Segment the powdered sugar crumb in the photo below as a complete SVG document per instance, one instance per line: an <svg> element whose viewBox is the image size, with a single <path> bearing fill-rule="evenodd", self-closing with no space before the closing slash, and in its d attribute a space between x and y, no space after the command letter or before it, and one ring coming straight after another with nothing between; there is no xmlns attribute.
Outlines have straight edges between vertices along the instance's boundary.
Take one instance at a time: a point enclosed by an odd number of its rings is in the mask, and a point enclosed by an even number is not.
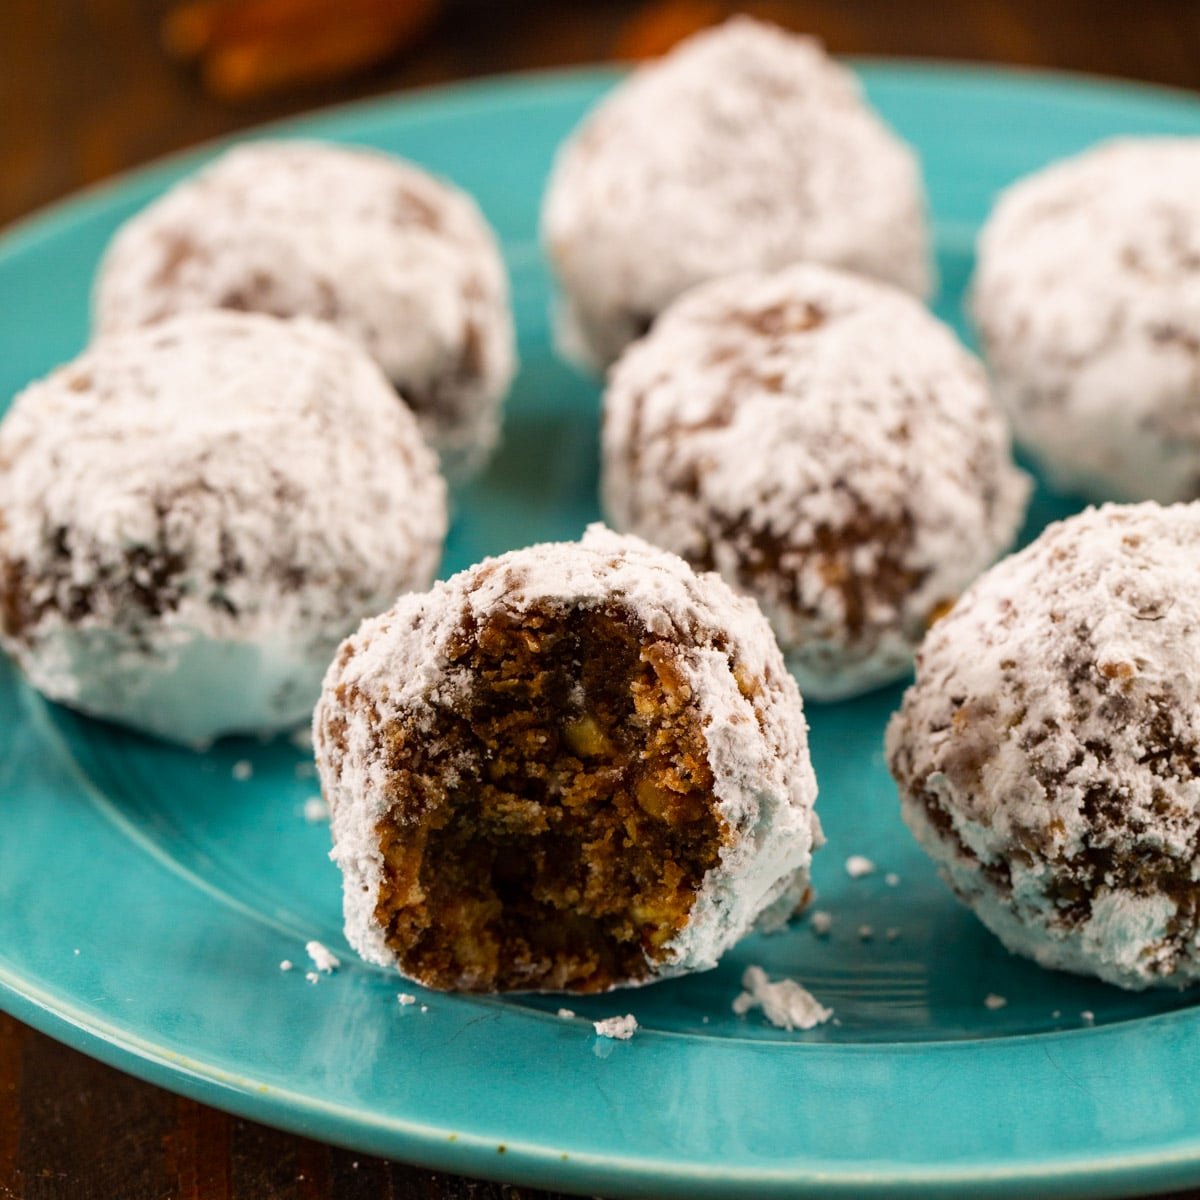
<svg viewBox="0 0 1200 1200"><path fill-rule="evenodd" d="M809 925L815 935L821 937L828 935L833 925L833 917L829 912L822 910L817 910L812 912L809 918Z"/></svg>
<svg viewBox="0 0 1200 1200"><path fill-rule="evenodd" d="M573 1010L564 1007L557 1010L557 1016L562 1019L566 1020L575 1018L576 1014Z"/></svg>
<svg viewBox="0 0 1200 1200"><path fill-rule="evenodd" d="M984 999L984 1005L988 1010L995 1011L1004 1008L1008 1003L1007 998L1001 995L993 993L989 993Z"/></svg>
<svg viewBox="0 0 1200 1200"><path fill-rule="evenodd" d="M400 1005L405 1007L414 1005L417 1001L416 996L411 994L402 992L398 994L397 998Z"/></svg>
<svg viewBox="0 0 1200 1200"><path fill-rule="evenodd" d="M861 855L852 855L845 860L845 872L853 879L863 878L872 874L876 871L876 864L870 859Z"/></svg>
<svg viewBox="0 0 1200 1200"><path fill-rule="evenodd" d="M1089 1010L1082 1010L1080 1013L1081 1020L1086 1024L1094 1024L1095 1020L1095 1014Z"/></svg>
<svg viewBox="0 0 1200 1200"><path fill-rule="evenodd" d="M279 970L283 972L288 972L294 969L294 965L291 960L285 959L279 963Z"/></svg>
<svg viewBox="0 0 1200 1200"><path fill-rule="evenodd" d="M874 935L874 927L868 924L861 924L858 928L857 932L859 939L864 941L871 940Z"/></svg>
<svg viewBox="0 0 1200 1200"><path fill-rule="evenodd" d="M885 875L884 880L887 887L897 887L901 882L901 877L897 874L893 872L890 872Z"/></svg>
<svg viewBox="0 0 1200 1200"><path fill-rule="evenodd" d="M234 780L241 782L247 781L253 777L253 764L248 760L239 760L233 764L231 773Z"/></svg>
<svg viewBox="0 0 1200 1200"><path fill-rule="evenodd" d="M749 966L742 976L743 992L733 1001L732 1008L735 1014L742 1015L755 1008L761 1008L766 1019L775 1026L789 1030L808 1030L826 1022L833 1016L833 1010L822 1005L801 985L793 979L785 978L773 983L769 981L765 971L759 966Z"/></svg>
<svg viewBox="0 0 1200 1200"><path fill-rule="evenodd" d="M311 824L316 824L330 820L330 814L328 806L322 798L318 796L306 799L303 806L303 814L305 821Z"/></svg>
<svg viewBox="0 0 1200 1200"><path fill-rule="evenodd" d="M306 950L316 969L329 975L340 967L340 960L320 942L315 940L311 940L306 943Z"/></svg>
<svg viewBox="0 0 1200 1200"><path fill-rule="evenodd" d="M595 1033L602 1037L620 1040L629 1040L639 1027L636 1019L631 1013L624 1016L616 1016L593 1022Z"/></svg>
<svg viewBox="0 0 1200 1200"><path fill-rule="evenodd" d="M311 984L317 984L321 976L315 971L308 971L305 975L306 980Z"/></svg>

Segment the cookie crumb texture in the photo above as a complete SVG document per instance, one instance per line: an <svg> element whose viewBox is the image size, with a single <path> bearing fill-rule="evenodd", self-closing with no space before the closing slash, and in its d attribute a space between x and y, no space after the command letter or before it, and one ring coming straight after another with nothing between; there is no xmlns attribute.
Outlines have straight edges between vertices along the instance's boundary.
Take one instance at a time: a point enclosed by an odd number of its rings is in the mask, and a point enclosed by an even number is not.
<svg viewBox="0 0 1200 1200"><path fill-rule="evenodd" d="M477 991L548 990L595 992L709 966L774 901L805 877L818 828L812 810L815 793L799 697L760 614L714 577L697 577L679 559L595 527L580 544L541 546L488 560L369 622L345 643L328 675L314 725L319 768L333 814L336 858L344 873L348 939L360 953L432 988Z"/></svg>
<svg viewBox="0 0 1200 1200"><path fill-rule="evenodd" d="M215 311L180 315L148 328L101 338L85 354L20 394L0 425L0 636L36 688L54 700L174 740L200 744L226 732L273 732L309 718L328 662L341 639L366 615L390 603L399 590L427 586L439 560L446 523L445 489L418 428L369 357L335 330L313 322ZM251 773L248 761L234 768L239 779Z"/></svg>
<svg viewBox="0 0 1200 1200"><path fill-rule="evenodd" d="M332 323L369 352L414 412L451 478L462 479L483 464L498 439L501 405L514 371L515 345L506 274L493 232L468 194L406 161L379 152L304 141L262 142L237 147L179 184L121 227L102 262L95 295L95 324L102 334L151 323L181 311L216 308L261 312L283 317L302 315Z"/></svg>
<svg viewBox="0 0 1200 1200"><path fill-rule="evenodd" d="M1005 422L993 403L981 367L919 302L893 288L824 267L800 264L770 275L746 274L704 285L678 300L612 370L604 400L603 495L610 521L719 574L762 604L806 698L833 699L861 692L905 674L927 628L1013 539L1024 513L1030 481L1013 465Z"/></svg>
<svg viewBox="0 0 1200 1200"><path fill-rule="evenodd" d="M1095 508L1048 528L1034 544L990 570L933 629L918 655L917 678L887 732L887 757L899 786L905 821L956 893L1009 948L1046 966L1092 975L1125 987L1184 986L1200 977L1200 871L1196 868L1200 828L1200 595L1196 548L1200 541L1200 505L1145 505Z"/></svg>
<svg viewBox="0 0 1200 1200"><path fill-rule="evenodd" d="M925 205L917 159L869 107L853 74L827 56L819 42L743 16L689 38L660 61L640 68L602 100L559 151L543 207L543 237L564 293L560 334L566 351L596 366L611 362L679 294L704 280L806 260L842 267L893 283L923 297L930 290Z"/></svg>
<svg viewBox="0 0 1200 1200"><path fill-rule="evenodd" d="M1196 403L1200 357L1200 137L1119 139L1036 172L1005 191L981 234L971 305L999 399L1010 412L1016 436L1060 487L1100 500L1156 500L1163 503L1200 498L1200 425Z"/></svg>

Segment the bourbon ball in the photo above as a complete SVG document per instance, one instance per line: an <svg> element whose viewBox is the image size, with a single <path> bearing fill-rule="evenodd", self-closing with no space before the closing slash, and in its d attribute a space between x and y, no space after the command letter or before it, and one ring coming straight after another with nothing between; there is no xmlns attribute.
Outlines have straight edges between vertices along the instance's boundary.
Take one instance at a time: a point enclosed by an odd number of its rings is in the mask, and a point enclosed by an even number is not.
<svg viewBox="0 0 1200 1200"><path fill-rule="evenodd" d="M335 858L343 873L347 940L362 956L431 988L480 992L549 991L597 992L709 968L761 916L805 899L811 853L820 836L801 699L760 611L713 575L698 575L674 556L594 525L580 542L537 546L485 560L367 622L344 643L328 673L315 717L314 742L323 790L331 808Z"/></svg>
<svg viewBox="0 0 1200 1200"><path fill-rule="evenodd" d="M379 152L312 142L266 141L238 146L168 192L120 228L104 257L95 290L95 326L101 334L143 325L184 310L219 308L315 318L332 324L368 351L412 410L452 479L465 479L485 462L498 439L501 406L514 370L514 332L505 270L493 232L468 194L406 161Z"/></svg>
<svg viewBox="0 0 1200 1200"><path fill-rule="evenodd" d="M744 16L687 39L660 61L639 68L600 102L559 150L543 207L543 239L562 288L560 339L567 354L596 366L610 363L678 295L695 284L742 270L771 269L801 260L843 267L888 281L924 297L931 285L924 194L917 160L870 106L851 72L828 57L820 43Z"/></svg>
<svg viewBox="0 0 1200 1200"><path fill-rule="evenodd" d="M1030 547L991 568L931 630L917 657L917 678L887 732L887 760L899 786L904 819L954 892L1009 949L1048 967L1090 975L1130 989L1192 984L1200 975L1200 668L1200 595L1196 551L1200 541L1200 505L1105 505L1051 526Z"/></svg>
<svg viewBox="0 0 1200 1200"><path fill-rule="evenodd" d="M54 701L176 741L202 744L226 732L266 733L309 720L324 671L340 640L366 615L384 608L402 590L428 586L439 560L446 523L445 489L414 419L363 350L330 327L307 320L211 311L178 315L145 328L101 338L83 355L22 392L0 424L0 639L34 686Z"/></svg>
<svg viewBox="0 0 1200 1200"><path fill-rule="evenodd" d="M1126 139L1110 142L1029 176L1005 191L982 232L973 291L973 312L998 397L1009 412L1016 435L1057 486L1099 500L1172 502L1200 497L1200 418L1197 405L1200 347L1200 137Z"/></svg>
<svg viewBox="0 0 1200 1200"><path fill-rule="evenodd" d="M797 265L773 274L743 274L693 289L664 313L647 337L630 347L611 372L604 403L602 492L611 523L683 556L699 570L715 570L762 605L806 697L836 700L903 676L927 627L1012 540L1022 519L1030 483L1011 461L1007 430L977 361L912 297L894 288L825 267Z"/></svg>

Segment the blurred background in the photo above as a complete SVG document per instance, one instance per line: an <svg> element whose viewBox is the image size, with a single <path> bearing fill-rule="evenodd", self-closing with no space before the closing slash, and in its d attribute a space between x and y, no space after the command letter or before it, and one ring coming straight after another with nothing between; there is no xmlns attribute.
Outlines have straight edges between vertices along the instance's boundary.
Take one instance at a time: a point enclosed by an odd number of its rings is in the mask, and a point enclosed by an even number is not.
<svg viewBox="0 0 1200 1200"><path fill-rule="evenodd" d="M1200 89L1200 4L1193 0L966 0L934 5L925 0L806 0L727 4L708 0L191 0L0 0L0 225L80 186L172 150L311 107L492 73L652 56L694 30L740 9L819 35L835 53L951 58L1092 72Z"/></svg>

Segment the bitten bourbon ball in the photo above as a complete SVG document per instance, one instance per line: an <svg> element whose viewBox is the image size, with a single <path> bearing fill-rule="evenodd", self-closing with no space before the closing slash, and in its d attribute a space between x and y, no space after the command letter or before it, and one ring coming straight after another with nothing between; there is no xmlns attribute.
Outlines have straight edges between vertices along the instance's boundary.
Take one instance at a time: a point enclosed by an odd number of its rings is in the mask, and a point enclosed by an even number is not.
<svg viewBox="0 0 1200 1200"><path fill-rule="evenodd" d="M676 297L691 286L741 270L771 269L800 260L839 266L888 281L923 296L930 288L924 196L917 160L869 106L852 74L826 56L820 43L747 18L738 18L688 39L659 62L640 68L600 103L559 151L543 207L543 237L564 293L560 338L569 354L598 366L608 363Z"/></svg>
<svg viewBox="0 0 1200 1200"><path fill-rule="evenodd" d="M1003 193L981 236L973 294L974 315L999 400L1010 412L1016 436L1059 486L1099 500L1192 500L1200 493L1200 138L1119 139L1035 173Z"/></svg>
<svg viewBox="0 0 1200 1200"><path fill-rule="evenodd" d="M362 349L325 324L245 314L202 311L99 340L85 354L20 394L0 426L0 635L32 683L47 696L90 713L182 742L201 743L227 732L270 732L308 719L333 649L363 616L391 603L398 591L428 586L439 560L446 523L445 488L412 416Z"/></svg>
<svg viewBox="0 0 1200 1200"><path fill-rule="evenodd" d="M95 323L101 334L146 324L183 310L218 308L261 312L283 317L304 315L332 323L370 353L413 411L451 478L463 478L484 463L497 441L501 405L514 370L514 336L506 275L494 235L469 195L409 163L377 152L309 142L256 142L233 149L132 218L116 235L102 264L95 295Z"/></svg>
<svg viewBox="0 0 1200 1200"><path fill-rule="evenodd" d="M1021 521L1030 485L1011 462L1007 431L992 403L981 367L918 302L896 289L828 268L801 264L772 275L742 275L701 286L681 298L613 368L605 398L602 484L611 523L685 557L696 569L715 570L762 605L806 697L831 699L854 694L903 675L928 625L1011 541Z"/></svg>
<svg viewBox="0 0 1200 1200"><path fill-rule="evenodd" d="M820 836L801 699L760 612L713 575L698 576L676 557L594 526L580 543L542 545L488 559L421 595L408 595L345 642L330 669L315 717L315 747L324 793L331 807L336 860L343 871L347 939L363 956L432 988L475 991L550 990L596 992L710 967L766 910L803 901L812 849Z"/></svg>
<svg viewBox="0 0 1200 1200"><path fill-rule="evenodd" d="M1187 985L1200 977L1200 669L1200 590L1197 586L1200 505L1095 508L1049 528L1034 544L990 570L931 631L918 656L917 679L887 731L887 753L908 825L957 895L1011 949L1049 967L1088 974L1128 988Z"/></svg>

